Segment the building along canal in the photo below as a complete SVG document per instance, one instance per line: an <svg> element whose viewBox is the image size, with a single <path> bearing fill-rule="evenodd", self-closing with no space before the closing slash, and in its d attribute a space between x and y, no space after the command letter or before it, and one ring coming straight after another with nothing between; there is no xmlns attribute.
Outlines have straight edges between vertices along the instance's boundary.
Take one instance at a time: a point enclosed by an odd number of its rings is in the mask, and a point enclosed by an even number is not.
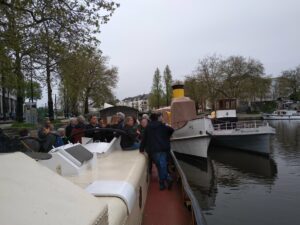
<svg viewBox="0 0 300 225"><path fill-rule="evenodd" d="M300 196L300 121L271 121L270 125L276 128L276 133L271 139L271 156L267 157L234 150L219 148L210 148L208 155L208 159L204 161L195 160L190 158L180 158L180 163L186 175L205 216L206 221L210 225L246 225L261 224L265 225L286 224L299 224Z"/></svg>

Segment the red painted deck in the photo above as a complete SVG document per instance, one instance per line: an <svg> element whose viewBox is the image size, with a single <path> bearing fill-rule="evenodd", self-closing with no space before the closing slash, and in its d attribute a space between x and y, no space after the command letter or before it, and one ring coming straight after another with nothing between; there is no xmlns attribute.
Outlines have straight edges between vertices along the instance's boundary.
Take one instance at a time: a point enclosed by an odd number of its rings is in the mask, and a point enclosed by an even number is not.
<svg viewBox="0 0 300 225"><path fill-rule="evenodd" d="M153 164L152 174L150 178L150 182L148 192L143 218L143 225L188 225L192 224L192 219L191 214L185 206L183 202L181 190L178 183L174 181L171 190L166 189L162 191L159 190L158 174L155 166Z"/></svg>

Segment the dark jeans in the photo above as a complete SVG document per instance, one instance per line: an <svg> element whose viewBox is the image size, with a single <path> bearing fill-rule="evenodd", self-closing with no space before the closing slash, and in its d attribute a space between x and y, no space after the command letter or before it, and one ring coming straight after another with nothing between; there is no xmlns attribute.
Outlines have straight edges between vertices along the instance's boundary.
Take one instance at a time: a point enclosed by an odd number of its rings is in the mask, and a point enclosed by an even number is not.
<svg viewBox="0 0 300 225"><path fill-rule="evenodd" d="M152 154L152 158L156 165L158 169L159 175L159 181L162 182L167 180L169 176L168 174L167 165L167 153L165 152L159 152Z"/></svg>
<svg viewBox="0 0 300 225"><path fill-rule="evenodd" d="M140 143L136 142L135 142L132 146L124 148L122 149L125 150L135 150L139 149L140 145Z"/></svg>

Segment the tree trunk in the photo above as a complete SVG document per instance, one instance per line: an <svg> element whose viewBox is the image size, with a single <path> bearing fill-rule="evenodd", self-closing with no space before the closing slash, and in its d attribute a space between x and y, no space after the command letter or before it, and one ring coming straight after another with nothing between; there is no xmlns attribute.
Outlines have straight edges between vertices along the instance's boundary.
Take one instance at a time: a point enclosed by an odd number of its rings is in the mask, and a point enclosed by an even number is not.
<svg viewBox="0 0 300 225"><path fill-rule="evenodd" d="M195 101L193 102L195 102L196 114L198 114L199 106L199 101L197 100Z"/></svg>
<svg viewBox="0 0 300 225"><path fill-rule="evenodd" d="M43 23L46 34L46 47L45 45L46 51L46 79L48 94L48 114L50 121L53 121L54 119L53 99L52 96L51 78L51 68L50 51L50 47L49 34L48 29L45 24L44 25Z"/></svg>
<svg viewBox="0 0 300 225"><path fill-rule="evenodd" d="M24 95L24 88L23 90L24 83L23 85L24 81L23 75L21 69L21 59L19 53L20 52L16 52L15 69L17 71L15 71L17 78L17 96L16 115L16 120L19 122L23 122L23 113Z"/></svg>
<svg viewBox="0 0 300 225"><path fill-rule="evenodd" d="M3 116L3 120L5 120L8 118L6 117L7 111L7 106L5 96L5 89L6 88L2 87L2 102Z"/></svg>
<svg viewBox="0 0 300 225"><path fill-rule="evenodd" d="M30 87L31 95L31 101L33 104L33 97L34 99L33 94L34 96L33 91L33 83L32 76L33 76L31 71Z"/></svg>
<svg viewBox="0 0 300 225"><path fill-rule="evenodd" d="M86 95L84 101L84 114L88 114L89 113L89 109L88 105L89 107L88 103L90 91L89 88L86 92Z"/></svg>
<svg viewBox="0 0 300 225"><path fill-rule="evenodd" d="M64 114L65 118L68 118L69 117L68 102L67 95L65 87L63 91L64 95Z"/></svg>
<svg viewBox="0 0 300 225"><path fill-rule="evenodd" d="M169 106L169 95L168 86L166 89L166 106Z"/></svg>
<svg viewBox="0 0 300 225"><path fill-rule="evenodd" d="M71 111L73 115L74 116L78 116L79 115L78 106L76 102L72 101L71 102Z"/></svg>
<svg viewBox="0 0 300 225"><path fill-rule="evenodd" d="M88 104L88 98L85 98L84 103L84 114L88 114L89 113Z"/></svg>
<svg viewBox="0 0 300 225"><path fill-rule="evenodd" d="M46 65L46 78L48 93L48 112L49 118L52 122L54 119L54 115L53 104L52 93L51 80L51 76L50 63L49 56L47 56Z"/></svg>
<svg viewBox="0 0 300 225"><path fill-rule="evenodd" d="M7 106L5 98L5 86L4 88L5 80L4 75L2 75L2 104L3 116L3 120L6 120L7 119L6 115L7 111Z"/></svg>

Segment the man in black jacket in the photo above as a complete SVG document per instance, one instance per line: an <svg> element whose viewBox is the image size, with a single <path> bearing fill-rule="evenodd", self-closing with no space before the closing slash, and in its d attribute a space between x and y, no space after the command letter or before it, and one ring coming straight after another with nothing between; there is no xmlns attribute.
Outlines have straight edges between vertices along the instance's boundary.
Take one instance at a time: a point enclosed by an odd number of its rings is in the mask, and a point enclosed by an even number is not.
<svg viewBox="0 0 300 225"><path fill-rule="evenodd" d="M166 125L161 122L162 118L161 114L157 114L153 113L150 117L151 122L148 125L145 130L144 137L141 142L140 151L143 152L145 148L149 155L154 161L158 169L159 175L160 190L165 189L166 182L169 189L170 187L171 189L172 179L168 173L167 166L167 157L169 153L170 149L170 138L174 130L174 129Z"/></svg>

